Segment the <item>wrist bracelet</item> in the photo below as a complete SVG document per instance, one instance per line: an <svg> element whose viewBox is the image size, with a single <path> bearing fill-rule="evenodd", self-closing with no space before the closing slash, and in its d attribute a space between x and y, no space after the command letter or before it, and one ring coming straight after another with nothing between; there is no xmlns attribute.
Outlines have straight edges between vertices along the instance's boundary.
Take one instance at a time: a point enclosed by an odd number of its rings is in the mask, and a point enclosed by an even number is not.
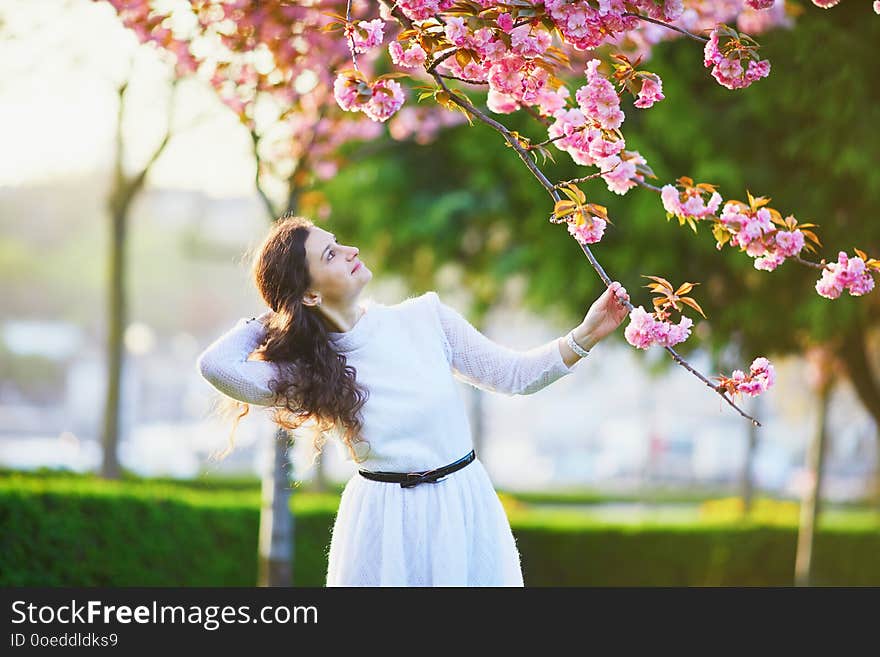
<svg viewBox="0 0 880 657"><path fill-rule="evenodd" d="M569 347L576 353L581 357L585 357L589 354L589 350L583 349L574 339L573 330L568 333L566 337L566 341Z"/></svg>

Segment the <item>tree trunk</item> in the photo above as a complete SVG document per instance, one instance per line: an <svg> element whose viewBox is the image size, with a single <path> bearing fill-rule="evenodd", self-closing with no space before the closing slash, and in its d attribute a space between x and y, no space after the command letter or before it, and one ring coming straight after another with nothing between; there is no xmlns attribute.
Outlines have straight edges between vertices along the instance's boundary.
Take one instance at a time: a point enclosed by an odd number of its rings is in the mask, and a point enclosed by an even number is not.
<svg viewBox="0 0 880 657"><path fill-rule="evenodd" d="M755 456L758 441L757 428L753 423L749 422L748 427L747 446L745 458L741 476L741 494L743 502L743 515L748 516L751 512L754 490L753 472ZM754 417L760 417L760 398L756 397L753 402L751 412Z"/></svg>
<svg viewBox="0 0 880 657"><path fill-rule="evenodd" d="M470 417L472 440L473 448L477 457L483 460L485 456L483 452L485 445L485 395L485 391L475 387L471 387L469 396L470 406ZM486 316L481 314L480 319L475 319L475 327L482 333L485 328L485 323L482 319Z"/></svg>
<svg viewBox="0 0 880 657"><path fill-rule="evenodd" d="M869 492L874 507L880 510L880 389L872 371L866 343L867 336L862 323L859 321L854 324L854 329L845 335L840 355L846 367L849 377L862 404L874 419L875 435L878 439L877 452L877 460L874 473Z"/></svg>
<svg viewBox="0 0 880 657"><path fill-rule="evenodd" d="M288 447L292 437L285 430L278 428L273 438L272 466L266 469L262 481L262 500L259 533L259 563L258 586L284 587L293 585L294 543L295 520L290 509L292 488L287 475ZM260 159L257 147L258 139L254 134L254 154L257 164L256 187L267 203L267 213L274 215L271 205L262 187L259 172ZM294 211L300 190L295 180L290 178L287 211ZM271 222L278 219L274 216L270 216Z"/></svg>
<svg viewBox="0 0 880 657"><path fill-rule="evenodd" d="M320 456L314 466L314 478L312 486L312 490L316 492L325 492L329 489L325 467L325 453L328 446L325 442L321 456Z"/></svg>
<svg viewBox="0 0 880 657"><path fill-rule="evenodd" d="M831 386L825 383L818 392L817 422L814 435L809 448L807 458L807 467L810 474L810 484L805 492L801 503L795 572L795 586L810 586L812 581L812 560L815 532L820 512L821 490L821 482L827 436L827 412Z"/></svg>
<svg viewBox="0 0 880 657"><path fill-rule="evenodd" d="M123 353L123 335L126 322L125 283L126 268L125 264L126 210L111 213L112 220L108 273L107 354L107 387L105 397L102 443L103 450L101 476L107 479L118 479L121 475L121 468L118 459L118 450L120 422L120 400Z"/></svg>
<svg viewBox="0 0 880 657"><path fill-rule="evenodd" d="M286 430L279 428L274 435L271 453L262 482L261 509L258 553L259 557L258 586L267 587L290 586L292 581L292 563L294 528L293 519L290 509L290 489L287 472L289 437Z"/></svg>
<svg viewBox="0 0 880 657"><path fill-rule="evenodd" d="M471 398L472 428L472 439L474 451L481 459L484 457L483 450L485 446L485 391L478 388L473 388Z"/></svg>

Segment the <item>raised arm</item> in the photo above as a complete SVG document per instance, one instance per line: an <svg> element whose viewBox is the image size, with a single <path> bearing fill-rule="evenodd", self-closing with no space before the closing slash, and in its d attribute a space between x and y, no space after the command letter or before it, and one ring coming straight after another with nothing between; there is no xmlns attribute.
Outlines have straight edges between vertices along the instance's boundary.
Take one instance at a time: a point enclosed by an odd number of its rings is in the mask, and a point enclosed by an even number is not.
<svg viewBox="0 0 880 657"><path fill-rule="evenodd" d="M213 387L230 397L246 403L267 406L272 405L275 396L269 386L269 381L278 376L279 372L275 365L269 361L248 360L248 356L260 345L265 334L265 327L259 318L241 318L234 327L218 338L202 352L197 361L198 371Z"/></svg>
<svg viewBox="0 0 880 657"><path fill-rule="evenodd" d="M510 395L534 393L573 371L578 363L568 367L563 360L558 338L528 351L518 351L498 344L481 333L457 311L441 301L435 292L428 292L438 310L441 328L446 340L447 357L456 376L481 389Z"/></svg>

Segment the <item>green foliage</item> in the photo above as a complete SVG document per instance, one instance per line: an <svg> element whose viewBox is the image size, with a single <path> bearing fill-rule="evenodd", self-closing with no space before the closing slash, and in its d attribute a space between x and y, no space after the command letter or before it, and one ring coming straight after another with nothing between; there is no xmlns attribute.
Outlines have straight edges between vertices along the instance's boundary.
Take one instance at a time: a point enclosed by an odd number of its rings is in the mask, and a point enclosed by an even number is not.
<svg viewBox="0 0 880 657"><path fill-rule="evenodd" d="M530 586L792 586L797 535L796 529L746 525L738 526L642 526L634 527L592 526L579 528L517 525L514 530L523 559L524 581ZM817 585L876 586L880 581L880 570L872 568L880 537L875 530L828 530L817 533L814 551L814 580Z"/></svg>
<svg viewBox="0 0 880 657"><path fill-rule="evenodd" d="M112 482L85 476L39 476L6 473L0 480L0 585L9 586L253 586L257 576L256 541L259 517L259 491L237 488L206 490L163 482L138 481ZM521 556L527 586L562 585L622 586L633 585L790 585L794 565L796 527L729 523L622 526L588 520L576 512L551 514L525 510L510 514ZM816 582L831 585L880 585L880 567L875 557L880 546L876 521L821 525L815 549ZM323 586L332 526L338 504L338 494L318 495L294 494L291 509L296 516L294 582L298 586Z"/></svg>

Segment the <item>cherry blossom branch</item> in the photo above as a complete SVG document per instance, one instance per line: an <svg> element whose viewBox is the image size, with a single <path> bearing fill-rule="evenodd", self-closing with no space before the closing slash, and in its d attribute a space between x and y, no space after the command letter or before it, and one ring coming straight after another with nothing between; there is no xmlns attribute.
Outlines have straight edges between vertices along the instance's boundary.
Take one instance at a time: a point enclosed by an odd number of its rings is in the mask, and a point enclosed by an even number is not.
<svg viewBox="0 0 880 657"><path fill-rule="evenodd" d="M681 33L690 38L702 43L708 42L708 39L694 34L684 29L662 21L655 19L636 13L625 12L621 15L634 17L644 21L653 23Z"/></svg>
<svg viewBox="0 0 880 657"><path fill-rule="evenodd" d="M818 269L824 269L828 268L828 265L824 265L807 260L798 255L793 258L795 260L806 266Z"/></svg>
<svg viewBox="0 0 880 657"><path fill-rule="evenodd" d="M798 255L790 258L806 266L818 269L830 269L828 264L824 265L807 260ZM662 189L649 183L642 181L634 180L638 185L645 188L653 191L657 193L661 193Z"/></svg>
<svg viewBox="0 0 880 657"><path fill-rule="evenodd" d="M552 184L530 156L528 149L522 146L519 140L507 127L487 115L471 103L467 97L452 92L444 81L442 76L432 69L440 62L436 60L431 67L426 67L426 71L432 76L440 88L448 95L451 102L457 105L473 117L500 133L511 148L515 150L523 162L555 202L562 199L556 185ZM673 349L667 346L663 348L669 352L674 361L693 374L712 389L742 416L750 421L756 426L761 426L760 422L740 409L723 391L695 369ZM613 282L587 245L578 243L593 268L607 287ZM413 25L400 11L387 0L382 0L396 19L408 29ZM635 307L628 301L623 301L624 305L631 312Z"/></svg>

